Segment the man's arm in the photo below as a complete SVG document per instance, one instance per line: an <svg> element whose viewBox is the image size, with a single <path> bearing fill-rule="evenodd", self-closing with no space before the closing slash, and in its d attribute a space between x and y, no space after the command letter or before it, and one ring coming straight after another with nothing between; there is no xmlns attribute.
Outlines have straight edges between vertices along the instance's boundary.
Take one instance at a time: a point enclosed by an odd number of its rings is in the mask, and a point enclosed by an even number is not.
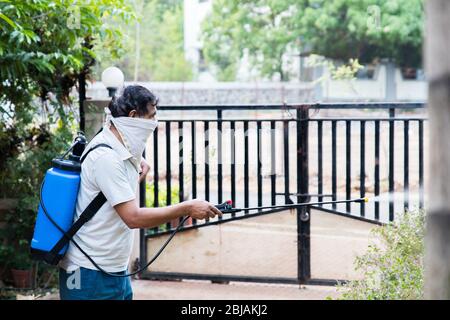
<svg viewBox="0 0 450 320"><path fill-rule="evenodd" d="M129 228L152 228L183 216L188 215L196 219L205 219L209 217L212 218L217 215L222 216L222 212L209 202L201 200L194 199L170 206L157 208L139 208L135 200L128 201L118 204L114 207L116 211Z"/></svg>

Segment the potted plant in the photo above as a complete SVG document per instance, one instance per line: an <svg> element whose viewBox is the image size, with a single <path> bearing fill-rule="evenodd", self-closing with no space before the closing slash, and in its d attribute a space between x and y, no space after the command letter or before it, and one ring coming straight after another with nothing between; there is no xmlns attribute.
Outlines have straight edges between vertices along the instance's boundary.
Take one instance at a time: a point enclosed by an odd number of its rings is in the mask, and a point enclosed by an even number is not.
<svg viewBox="0 0 450 320"><path fill-rule="evenodd" d="M14 286L17 288L29 288L33 287L34 279L33 274L34 276L33 264L28 248L28 241L24 239L21 243L21 249L12 256L11 265L11 272L13 280Z"/></svg>
<svg viewBox="0 0 450 320"><path fill-rule="evenodd" d="M8 244L3 236L4 230L0 230L0 239L2 239L1 243L0 244L0 283L4 283L7 279L9 268L11 263L11 259L14 253L14 250Z"/></svg>

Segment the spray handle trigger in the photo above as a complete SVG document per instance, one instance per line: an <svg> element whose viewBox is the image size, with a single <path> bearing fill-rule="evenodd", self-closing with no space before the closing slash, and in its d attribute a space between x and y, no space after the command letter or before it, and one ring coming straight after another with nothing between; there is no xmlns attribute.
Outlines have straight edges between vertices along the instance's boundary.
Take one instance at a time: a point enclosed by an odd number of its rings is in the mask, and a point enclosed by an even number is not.
<svg viewBox="0 0 450 320"><path fill-rule="evenodd" d="M232 201L231 200L227 200L227 201L221 204L215 205L216 208L223 212L224 211L228 211L233 209L232 205Z"/></svg>

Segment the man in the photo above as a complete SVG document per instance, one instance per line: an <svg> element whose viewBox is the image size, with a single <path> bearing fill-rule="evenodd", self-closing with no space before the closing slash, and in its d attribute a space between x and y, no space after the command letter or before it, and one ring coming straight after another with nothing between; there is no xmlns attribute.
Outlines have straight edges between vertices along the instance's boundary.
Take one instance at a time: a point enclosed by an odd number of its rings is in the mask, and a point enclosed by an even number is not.
<svg viewBox="0 0 450 320"><path fill-rule="evenodd" d="M102 131L86 146L85 153L94 146L102 143L108 145L112 148L100 147L89 153L82 165L80 190L78 194L75 217L75 221L83 211L99 192L103 192L107 200L93 218L89 221L75 234L74 239L87 254L105 271L116 274L125 274L129 263L133 239L132 228L151 228L186 215L199 219L212 218L222 213L213 205L203 200L190 200L171 206L156 208L139 208L136 197L138 188L138 182L144 179L149 167L142 155L147 139L157 125L156 116L158 99L147 89L140 85L127 86L119 98L113 98L106 111L108 115ZM114 299L125 300L132 299L132 291L129 277L116 277L101 273L71 242L66 255L60 263L60 271L59 278L61 299Z"/></svg>

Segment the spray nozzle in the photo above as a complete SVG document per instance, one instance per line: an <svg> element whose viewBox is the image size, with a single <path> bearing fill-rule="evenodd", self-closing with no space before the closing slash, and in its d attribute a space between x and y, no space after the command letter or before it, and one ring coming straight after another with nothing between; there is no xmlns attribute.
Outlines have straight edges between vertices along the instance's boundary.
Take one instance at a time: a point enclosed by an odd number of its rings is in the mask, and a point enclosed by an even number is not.
<svg viewBox="0 0 450 320"><path fill-rule="evenodd" d="M365 203L369 202L369 198L367 197L363 197L365 198L362 198L355 200L355 202L360 203Z"/></svg>

